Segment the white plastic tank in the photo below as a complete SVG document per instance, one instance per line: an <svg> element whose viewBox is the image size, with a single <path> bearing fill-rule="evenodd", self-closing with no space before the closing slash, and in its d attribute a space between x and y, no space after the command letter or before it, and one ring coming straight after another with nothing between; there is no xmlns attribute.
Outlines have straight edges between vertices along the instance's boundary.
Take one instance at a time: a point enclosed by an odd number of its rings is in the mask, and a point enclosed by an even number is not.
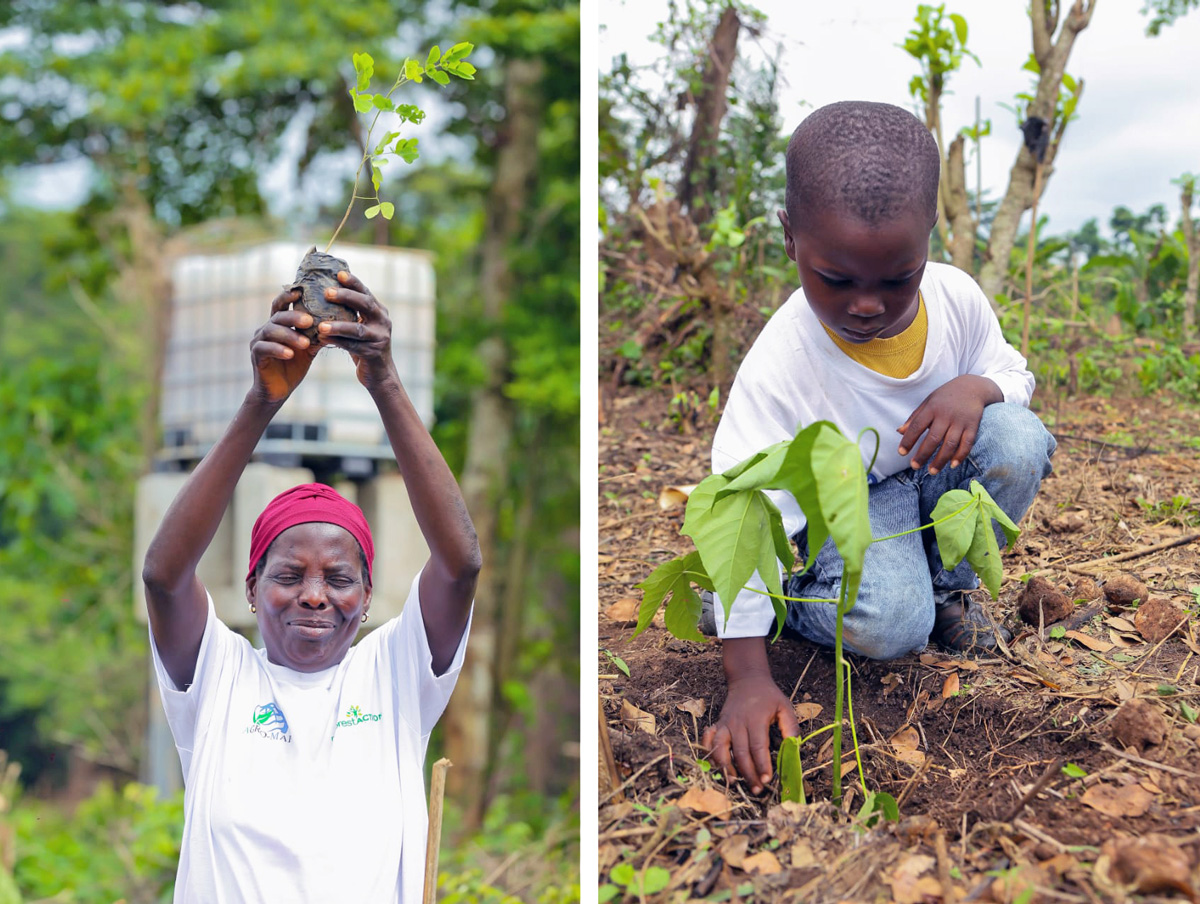
<svg viewBox="0 0 1200 904"><path fill-rule="evenodd" d="M271 301L292 279L309 245L279 241L224 252L191 254L176 258L172 268L173 291L170 322L162 380L161 421L163 436L158 458L162 466L195 462L214 444L229 423L251 385L249 343L256 329L268 319ZM393 457L372 399L358 381L348 353L327 348L318 355L303 383L277 414L256 451L260 458L296 465L319 457L357 463L360 473L377 460ZM433 422L433 366L435 335L435 282L431 256L422 251L340 243L329 250L344 261L388 310L392 323L392 350L399 374L414 405L428 427Z"/></svg>

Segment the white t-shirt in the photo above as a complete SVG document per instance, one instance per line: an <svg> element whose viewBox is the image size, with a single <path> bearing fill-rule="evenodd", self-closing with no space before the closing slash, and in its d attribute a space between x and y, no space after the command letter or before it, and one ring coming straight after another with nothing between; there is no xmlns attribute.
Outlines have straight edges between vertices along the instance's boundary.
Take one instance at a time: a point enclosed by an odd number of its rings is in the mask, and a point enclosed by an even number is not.
<svg viewBox="0 0 1200 904"><path fill-rule="evenodd" d="M872 483L908 468L910 456L900 456L898 428L928 395L955 377L967 374L986 376L997 384L1007 402L1028 406L1035 383L1023 357L1005 340L984 293L969 275L953 266L931 262L927 264L920 287L927 311L928 331L922 365L907 378L885 377L850 358L829 337L800 289L771 317L741 364L713 440L712 470L718 474L776 442L792 438L800 427L823 419L833 422L847 438L854 439L864 427L874 427L880 435L879 451L870 475ZM726 626L723 605L716 608L719 637L765 636L774 617L769 597L744 589L738 596ZM768 491L768 495L781 511L787 536L794 536L806 522L793 496L783 491ZM869 434L862 442L864 467L869 465L875 442ZM751 586L766 589L755 572Z"/></svg>
<svg viewBox="0 0 1200 904"><path fill-rule="evenodd" d="M421 900L428 820L422 770L428 737L447 704L461 668L469 626L447 671L435 677L418 599L418 575L401 614L368 634L335 666L317 673L300 673L274 663L218 620L211 600L192 685L179 692L164 668L151 636L154 664L166 715L180 756L185 782L185 825L174 899L177 904L343 902L391 904Z"/></svg>

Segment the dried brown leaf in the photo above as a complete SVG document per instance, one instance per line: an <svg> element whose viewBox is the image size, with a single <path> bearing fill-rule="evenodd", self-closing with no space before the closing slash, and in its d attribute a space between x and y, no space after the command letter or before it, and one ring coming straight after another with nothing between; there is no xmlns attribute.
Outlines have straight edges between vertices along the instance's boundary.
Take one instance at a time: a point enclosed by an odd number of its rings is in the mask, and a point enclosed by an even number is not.
<svg viewBox="0 0 1200 904"><path fill-rule="evenodd" d="M704 700L700 698L693 698L676 704L676 708L697 718L702 717L706 711L707 706Z"/></svg>
<svg viewBox="0 0 1200 904"><path fill-rule="evenodd" d="M1135 818L1146 814L1155 796L1138 785L1130 785L1122 787L1104 783L1098 783L1086 791L1081 798L1082 803L1110 817L1122 817Z"/></svg>
<svg viewBox="0 0 1200 904"><path fill-rule="evenodd" d="M742 834L737 834L722 840L717 847L717 851L727 864L738 869L742 869L749 845L749 836Z"/></svg>
<svg viewBox="0 0 1200 904"><path fill-rule="evenodd" d="M762 851L744 859L743 868L746 872L762 875L774 875L782 872L782 867L775 854L769 851Z"/></svg>
<svg viewBox="0 0 1200 904"><path fill-rule="evenodd" d="M823 707L815 702L804 702L793 705L797 719L801 722L810 721L818 717L822 711Z"/></svg>
<svg viewBox="0 0 1200 904"><path fill-rule="evenodd" d="M687 485L683 486L667 486L660 493L658 502L661 511L667 511L686 504L691 492L695 490L696 485Z"/></svg>
<svg viewBox="0 0 1200 904"><path fill-rule="evenodd" d="M1096 652L1107 652L1113 649L1115 645L1111 643L1076 630L1066 631L1065 636Z"/></svg>
<svg viewBox="0 0 1200 904"><path fill-rule="evenodd" d="M960 680L957 672L953 672L947 676L944 682L942 690L942 698L946 699L953 696L959 692L960 688Z"/></svg>
<svg viewBox="0 0 1200 904"><path fill-rule="evenodd" d="M612 621L622 624L637 624L640 603L637 599L630 597L618 600L604 610L604 615Z"/></svg>
<svg viewBox="0 0 1200 904"><path fill-rule="evenodd" d="M634 730L642 730L652 735L656 734L656 723L653 715L638 708L628 701L624 699L621 709L621 720L629 727Z"/></svg>
<svg viewBox="0 0 1200 904"><path fill-rule="evenodd" d="M724 815L732 810L733 806L726 794L715 788L702 789L693 785L677 802L678 806L717 816Z"/></svg>

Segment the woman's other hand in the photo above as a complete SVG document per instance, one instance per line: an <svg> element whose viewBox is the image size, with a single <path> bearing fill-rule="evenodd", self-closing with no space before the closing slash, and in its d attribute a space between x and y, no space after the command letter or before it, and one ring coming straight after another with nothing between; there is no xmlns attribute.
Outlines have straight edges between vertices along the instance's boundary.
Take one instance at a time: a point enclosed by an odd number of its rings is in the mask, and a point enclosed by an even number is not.
<svg viewBox="0 0 1200 904"><path fill-rule="evenodd" d="M320 344L344 349L349 352L355 364L358 379L369 391L379 387L386 381L398 378L391 350L391 321L386 309L361 282L357 277L346 271L340 271L337 275L342 287L326 289L326 299L358 312L359 322L334 321L322 322L318 327Z"/></svg>
<svg viewBox="0 0 1200 904"><path fill-rule="evenodd" d="M291 310L289 305L300 299L300 290L285 290L272 301L270 319L256 332L251 342L251 350L254 369L254 392L265 402L279 404L286 400L305 377L320 347L298 331L311 326L314 318L306 312Z"/></svg>

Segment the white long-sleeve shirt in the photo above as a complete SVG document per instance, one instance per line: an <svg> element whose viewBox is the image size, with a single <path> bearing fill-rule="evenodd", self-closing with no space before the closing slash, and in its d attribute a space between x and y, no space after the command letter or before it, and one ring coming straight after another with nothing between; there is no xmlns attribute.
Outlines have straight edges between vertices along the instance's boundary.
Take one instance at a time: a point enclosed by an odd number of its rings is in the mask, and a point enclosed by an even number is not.
<svg viewBox="0 0 1200 904"><path fill-rule="evenodd" d="M799 428L820 420L831 420L851 440L865 427L874 427L880 434L880 447L869 477L873 483L909 467L909 457L898 454L900 435L895 431L932 392L959 375L972 374L988 377L999 386L1005 401L1028 406L1035 382L1023 358L1006 340L983 292L969 275L949 265L930 262L926 267L920 287L929 322L924 357L918 370L906 378L886 377L852 360L834 344L809 305L802 289L798 289L768 322L741 364L714 438L712 454L713 471L718 474L772 444L792 438ZM726 624L722 605L716 606L718 635L731 638L767 635L774 616L769 597L745 589L739 593ZM767 493L781 511L787 536L794 536L805 525L805 517L793 496L783 490ZM868 466L875 444L869 434L862 441L864 468ZM750 586L765 588L756 572Z"/></svg>

